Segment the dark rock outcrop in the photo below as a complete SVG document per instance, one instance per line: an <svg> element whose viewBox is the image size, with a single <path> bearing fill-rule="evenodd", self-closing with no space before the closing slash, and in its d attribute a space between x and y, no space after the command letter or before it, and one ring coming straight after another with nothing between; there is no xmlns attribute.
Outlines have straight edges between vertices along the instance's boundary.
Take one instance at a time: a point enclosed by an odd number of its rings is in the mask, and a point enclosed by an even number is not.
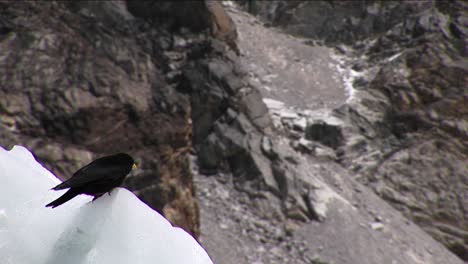
<svg viewBox="0 0 468 264"><path fill-rule="evenodd" d="M253 12L266 20L270 25L284 28L287 32L300 36L322 41L331 44L351 44L355 41L373 37L383 33L405 20L417 16L420 11L429 9L433 5L431 1L418 1L408 4L402 4L397 1L376 2L356 1L290 1L285 0L267 1L257 1L253 0L252 3Z"/></svg>
<svg viewBox="0 0 468 264"><path fill-rule="evenodd" d="M342 132L340 126L330 125L323 121L318 121L307 125L305 132L305 138L311 140L317 141L331 148L335 149L344 144L344 140Z"/></svg>
<svg viewBox="0 0 468 264"><path fill-rule="evenodd" d="M288 186L288 181L295 181L294 173L288 172L286 176L283 168L285 164L273 148L266 150L265 141L268 135L273 135L273 129L270 117L267 109L258 90L257 90L244 80L245 76L238 61L223 59L220 55L209 56L205 55L186 65L183 71L184 80L181 89L190 93L193 125L193 142L198 158L199 171L205 174L212 174L232 172L233 176L233 181L236 187L255 196L264 196L272 193L284 203L284 212L287 216L288 207L297 205L300 211L305 212L304 220L308 219L308 210L301 197L301 191L293 186ZM211 47L213 54L221 54L216 45Z"/></svg>

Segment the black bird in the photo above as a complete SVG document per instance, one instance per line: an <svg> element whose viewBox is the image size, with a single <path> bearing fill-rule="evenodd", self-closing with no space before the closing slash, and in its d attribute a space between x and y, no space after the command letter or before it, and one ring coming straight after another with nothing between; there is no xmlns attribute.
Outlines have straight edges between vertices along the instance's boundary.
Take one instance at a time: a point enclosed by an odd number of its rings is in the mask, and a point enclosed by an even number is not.
<svg viewBox="0 0 468 264"><path fill-rule="evenodd" d="M52 188L54 190L60 190L68 188L70 189L57 199L45 206L54 208L66 202L80 194L86 194L94 196L93 201L101 196L105 193L120 185L132 169L136 168L136 165L133 159L130 155L123 153L102 157L97 159L75 172L71 178Z"/></svg>

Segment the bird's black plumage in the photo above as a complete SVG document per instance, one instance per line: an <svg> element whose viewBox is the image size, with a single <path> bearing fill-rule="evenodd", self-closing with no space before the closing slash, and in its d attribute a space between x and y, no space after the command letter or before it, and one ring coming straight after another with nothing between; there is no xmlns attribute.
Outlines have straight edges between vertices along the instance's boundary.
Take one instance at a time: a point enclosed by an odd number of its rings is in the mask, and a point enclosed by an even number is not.
<svg viewBox="0 0 468 264"><path fill-rule="evenodd" d="M93 195L95 200L96 199L105 193L120 185L135 165L133 158L129 155L124 153L120 153L115 155L107 156L97 159L75 172L71 178L54 187L53 190L60 190L70 188L67 192L52 202L45 206L54 208L66 202L80 194L84 194Z"/></svg>

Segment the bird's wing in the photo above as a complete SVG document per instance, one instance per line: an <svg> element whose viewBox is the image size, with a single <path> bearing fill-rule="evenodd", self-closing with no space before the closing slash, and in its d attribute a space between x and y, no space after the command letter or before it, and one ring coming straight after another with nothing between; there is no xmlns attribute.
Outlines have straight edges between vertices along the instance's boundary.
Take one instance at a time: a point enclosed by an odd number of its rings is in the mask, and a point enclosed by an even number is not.
<svg viewBox="0 0 468 264"><path fill-rule="evenodd" d="M77 187L85 185L93 182L100 181L104 181L107 179L115 177L120 177L121 171L117 166L106 166L104 167L100 166L96 166L96 164L91 163L75 172L71 178L65 181L53 188L55 190L59 190L73 187Z"/></svg>

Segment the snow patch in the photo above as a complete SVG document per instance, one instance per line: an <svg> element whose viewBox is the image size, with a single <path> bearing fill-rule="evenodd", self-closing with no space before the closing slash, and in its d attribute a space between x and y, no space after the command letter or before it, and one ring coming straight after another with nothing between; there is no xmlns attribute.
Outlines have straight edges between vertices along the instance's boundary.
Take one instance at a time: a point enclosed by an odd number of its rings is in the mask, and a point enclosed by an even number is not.
<svg viewBox="0 0 468 264"><path fill-rule="evenodd" d="M267 107L268 108L271 110L279 110L285 107L283 102L268 98L263 98L263 101Z"/></svg>
<svg viewBox="0 0 468 264"><path fill-rule="evenodd" d="M337 61L336 68L336 69L341 76L343 82L345 87L345 92L347 96L346 103L348 103L354 99L356 90L353 86L354 81L359 77L361 77L365 76L365 72L358 72L346 66L345 67L346 63L345 57L337 54L333 54L332 53L331 58Z"/></svg>
<svg viewBox="0 0 468 264"><path fill-rule="evenodd" d="M402 55L403 53L404 52L400 52L396 54L387 59L388 62L390 62L396 59Z"/></svg>

